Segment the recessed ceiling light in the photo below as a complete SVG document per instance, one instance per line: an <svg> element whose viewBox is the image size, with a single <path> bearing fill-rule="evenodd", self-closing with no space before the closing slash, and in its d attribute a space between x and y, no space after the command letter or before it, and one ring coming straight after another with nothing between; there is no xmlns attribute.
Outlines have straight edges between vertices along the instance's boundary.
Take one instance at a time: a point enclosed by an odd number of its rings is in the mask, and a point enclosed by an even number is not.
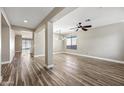
<svg viewBox="0 0 124 93"><path fill-rule="evenodd" d="M29 20L24 20L24 23L27 23L28 21Z"/></svg>

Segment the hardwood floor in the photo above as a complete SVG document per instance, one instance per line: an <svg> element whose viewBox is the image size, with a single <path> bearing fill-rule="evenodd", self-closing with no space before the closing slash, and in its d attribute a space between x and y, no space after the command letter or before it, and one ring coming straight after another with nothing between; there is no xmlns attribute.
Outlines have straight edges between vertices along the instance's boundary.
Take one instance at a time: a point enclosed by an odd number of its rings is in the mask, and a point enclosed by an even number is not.
<svg viewBox="0 0 124 93"><path fill-rule="evenodd" d="M59 85L73 86L88 85L105 85L103 86L110 85L114 86L117 85L124 85L124 64L122 64L107 62L99 60L76 56L64 54L58 54L54 55L54 63L55 65L53 69L49 70L45 69L44 66L44 57L30 58L30 55L17 53L16 56L11 64L8 64L2 65L2 72L3 80L1 84L2 85L7 85L16 86L14 85L23 86L32 86L30 85L38 86L43 85L45 86L50 85L48 86L54 85L58 86Z"/></svg>

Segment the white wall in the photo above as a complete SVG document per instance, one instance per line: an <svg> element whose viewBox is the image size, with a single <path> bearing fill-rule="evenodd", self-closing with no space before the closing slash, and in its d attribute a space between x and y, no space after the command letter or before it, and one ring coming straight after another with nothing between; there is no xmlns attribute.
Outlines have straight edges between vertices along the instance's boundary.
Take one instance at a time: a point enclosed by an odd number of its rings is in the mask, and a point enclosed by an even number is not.
<svg viewBox="0 0 124 93"><path fill-rule="evenodd" d="M31 39L33 39L33 32L29 31L21 31L22 38Z"/></svg>
<svg viewBox="0 0 124 93"><path fill-rule="evenodd" d="M2 62L11 62L12 61L14 56L15 56L15 32L12 30L8 28L10 27L6 26L2 26Z"/></svg>
<svg viewBox="0 0 124 93"><path fill-rule="evenodd" d="M7 18L6 13L4 12L3 8L0 8L1 18L2 16L5 18L5 20L9 28L9 40L11 41L9 43L10 44L9 47L10 47L9 52L10 54L9 55L10 55L10 60L8 62L11 62L14 56L15 53L14 51L15 51L15 48L14 47L15 45L14 45L15 40L14 40L15 37L14 37L14 31L11 30L11 26L8 20L8 18ZM0 23L2 23L2 20L0 20ZM1 32L1 29L0 29L0 32ZM1 41L1 38L0 38L0 41ZM0 50L2 49L0 48ZM0 52L1 53L1 51ZM1 46L1 45L0 45ZM1 56L0 56L1 57ZM0 59L1 59L1 58Z"/></svg>
<svg viewBox="0 0 124 93"><path fill-rule="evenodd" d="M22 35L22 38L27 38L32 39L33 37L33 30L31 29L26 28L17 26L12 26L13 31L15 31L15 34L18 35Z"/></svg>
<svg viewBox="0 0 124 93"><path fill-rule="evenodd" d="M7 24L2 22L2 29L1 36L2 42L1 43L2 47L1 45L2 52L1 50L2 54L2 56L1 54L2 58L2 63L7 62L11 61L10 60L10 32L9 28ZM5 21L3 17L2 16L2 20Z"/></svg>
<svg viewBox="0 0 124 93"><path fill-rule="evenodd" d="M15 32L12 30L10 30L10 63L12 61L14 56L15 56Z"/></svg>
<svg viewBox="0 0 124 93"><path fill-rule="evenodd" d="M63 52L64 44L63 40L59 40L58 37L59 39L59 34L53 34L53 52ZM61 34L60 36L62 37Z"/></svg>
<svg viewBox="0 0 124 93"><path fill-rule="evenodd" d="M45 55L45 30L44 29L40 29L36 31L35 30L34 37L34 55L36 56ZM58 52L62 52L63 50L64 44L62 43L65 43L61 40L58 40L58 34L53 34L53 51L54 53Z"/></svg>
<svg viewBox="0 0 124 93"><path fill-rule="evenodd" d="M1 40L2 42L1 37L1 31L2 31L1 27L2 19L1 21L2 15L3 15L9 27L9 29L11 29L11 25L10 24L4 11L3 8L0 8L0 83L2 79L1 76ZM11 55L11 54L10 53L10 55Z"/></svg>
<svg viewBox="0 0 124 93"><path fill-rule="evenodd" d="M45 30L43 29L42 31L42 29L38 31L35 31L34 36L34 56L43 55L45 54Z"/></svg>
<svg viewBox="0 0 124 93"><path fill-rule="evenodd" d="M88 32L80 31L76 33L72 33L78 37L77 42L77 50L66 49L64 46L64 50L65 52L76 53L80 54L93 56L98 57L112 59L117 60L124 61L124 23L117 23L119 24L114 24L102 27L101 27L87 31Z"/></svg>

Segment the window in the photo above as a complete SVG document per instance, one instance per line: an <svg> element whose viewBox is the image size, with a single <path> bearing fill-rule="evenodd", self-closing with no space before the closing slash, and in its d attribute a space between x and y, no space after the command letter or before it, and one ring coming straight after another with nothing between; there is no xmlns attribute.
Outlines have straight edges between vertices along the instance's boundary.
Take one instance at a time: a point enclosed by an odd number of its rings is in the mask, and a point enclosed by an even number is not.
<svg viewBox="0 0 124 93"><path fill-rule="evenodd" d="M31 47L31 40L25 39L23 39L22 42L22 49L30 49Z"/></svg>
<svg viewBox="0 0 124 93"><path fill-rule="evenodd" d="M70 37L66 37L66 48L69 49L77 49L77 36L68 36Z"/></svg>

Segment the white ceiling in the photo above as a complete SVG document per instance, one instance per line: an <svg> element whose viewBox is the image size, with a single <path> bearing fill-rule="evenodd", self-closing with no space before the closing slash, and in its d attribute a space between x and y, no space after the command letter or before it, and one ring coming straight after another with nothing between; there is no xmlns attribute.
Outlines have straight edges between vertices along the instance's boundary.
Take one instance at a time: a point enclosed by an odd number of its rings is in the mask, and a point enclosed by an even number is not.
<svg viewBox="0 0 124 93"><path fill-rule="evenodd" d="M5 10L5 11L11 24L14 25L28 28L33 29L35 29L38 24L52 11L54 7L38 7L40 8L34 7L8 7L3 9ZM25 18L27 21L28 19L28 23L24 23Z"/></svg>
<svg viewBox="0 0 124 93"><path fill-rule="evenodd" d="M58 32L56 31L61 30L62 33L66 33L74 31L75 30L68 30L71 28L75 27L77 23L81 22L85 25L90 24L94 27L91 28L94 28L107 25L115 23L122 22L124 21L124 8L121 8L117 7L119 8L109 7L111 8L107 7L106 8L104 7L80 7L82 8L78 8L73 11L62 18L54 23L54 32ZM91 19L91 21L86 23L85 20L87 19Z"/></svg>

